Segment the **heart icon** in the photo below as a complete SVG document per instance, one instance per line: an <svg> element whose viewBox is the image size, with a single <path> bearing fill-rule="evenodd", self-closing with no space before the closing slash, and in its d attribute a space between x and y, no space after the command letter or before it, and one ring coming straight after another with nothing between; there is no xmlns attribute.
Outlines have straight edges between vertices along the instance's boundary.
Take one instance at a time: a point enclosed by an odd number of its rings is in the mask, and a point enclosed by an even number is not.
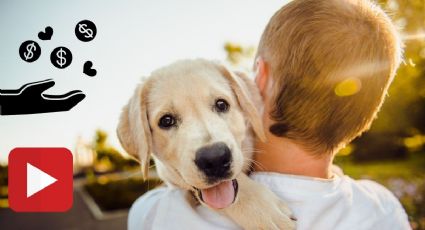
<svg viewBox="0 0 425 230"><path fill-rule="evenodd" d="M83 73L84 73L89 76L92 77L96 75L97 73L96 69L94 69L92 68L93 64L91 61L86 61L84 64L83 69Z"/></svg>
<svg viewBox="0 0 425 230"><path fill-rule="evenodd" d="M39 39L44 40L50 40L53 34L53 29L49 26L45 28L45 31L42 31L38 33L38 35Z"/></svg>

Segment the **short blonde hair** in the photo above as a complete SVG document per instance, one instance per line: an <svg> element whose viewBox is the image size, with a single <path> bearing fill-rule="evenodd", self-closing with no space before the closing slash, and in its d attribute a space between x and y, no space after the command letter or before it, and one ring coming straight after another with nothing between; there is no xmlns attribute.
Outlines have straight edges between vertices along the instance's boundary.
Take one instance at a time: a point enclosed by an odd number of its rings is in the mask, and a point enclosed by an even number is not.
<svg viewBox="0 0 425 230"><path fill-rule="evenodd" d="M376 5L366 0L294 0L283 7L272 17L261 38L257 55L262 57L268 65L270 75L274 82L271 103L270 117L275 123L271 125L270 130L274 135L285 137L298 141L305 147L315 153L333 153L369 128L381 105L391 82L401 61L402 45L395 27L388 16Z"/></svg>

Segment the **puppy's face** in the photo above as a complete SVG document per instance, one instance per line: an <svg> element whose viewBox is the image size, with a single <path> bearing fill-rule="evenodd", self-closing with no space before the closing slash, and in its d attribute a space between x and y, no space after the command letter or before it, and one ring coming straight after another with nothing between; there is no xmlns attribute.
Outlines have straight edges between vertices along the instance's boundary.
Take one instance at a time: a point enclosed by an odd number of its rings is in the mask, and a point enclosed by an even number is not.
<svg viewBox="0 0 425 230"><path fill-rule="evenodd" d="M244 156L240 147L246 132L245 119L233 92L229 84L219 71L215 68L179 66L180 68L170 68L155 72L152 76L152 83L148 99L148 118L152 133L153 151L156 157L166 168L176 170L186 184L199 189L207 188L223 180L229 180L242 171Z"/></svg>
<svg viewBox="0 0 425 230"><path fill-rule="evenodd" d="M225 68L206 61L198 60L179 62L156 71L152 75L132 99L134 103L129 103L123 114L128 114L139 110L141 115L129 116L128 120L123 116L117 132L126 151L138 149L139 155L141 147L125 148L130 142L123 139L133 135L146 137L139 140L133 137L133 141L142 142L149 147L148 153L152 152L156 163L158 172L162 179L186 189L190 189L196 191L201 201L204 201L214 208L222 208L232 203L237 195L237 181L233 179L247 166L251 153L240 148L246 136L247 130L247 108L249 118L258 120L256 124L260 124L259 116L251 117L256 114L255 108L247 96L248 91L243 82ZM125 128L131 124L145 127L136 131L137 127ZM130 119L142 119L141 123L134 122ZM221 197L217 201L217 194L226 194ZM135 106L143 107L141 109L133 108ZM129 129L133 134L126 134ZM145 115L147 120L142 121Z"/></svg>

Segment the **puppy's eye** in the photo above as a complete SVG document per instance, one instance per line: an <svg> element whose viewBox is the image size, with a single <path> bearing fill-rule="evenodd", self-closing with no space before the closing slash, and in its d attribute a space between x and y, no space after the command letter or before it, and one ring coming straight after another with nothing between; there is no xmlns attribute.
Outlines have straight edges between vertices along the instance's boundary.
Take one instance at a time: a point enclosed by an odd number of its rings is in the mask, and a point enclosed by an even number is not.
<svg viewBox="0 0 425 230"><path fill-rule="evenodd" d="M163 129L167 129L171 128L171 127L176 125L176 121L175 117L169 114L162 116L159 121L158 126Z"/></svg>
<svg viewBox="0 0 425 230"><path fill-rule="evenodd" d="M218 99L215 103L215 108L217 112L223 113L228 111L230 106L229 105L227 101L223 99Z"/></svg>

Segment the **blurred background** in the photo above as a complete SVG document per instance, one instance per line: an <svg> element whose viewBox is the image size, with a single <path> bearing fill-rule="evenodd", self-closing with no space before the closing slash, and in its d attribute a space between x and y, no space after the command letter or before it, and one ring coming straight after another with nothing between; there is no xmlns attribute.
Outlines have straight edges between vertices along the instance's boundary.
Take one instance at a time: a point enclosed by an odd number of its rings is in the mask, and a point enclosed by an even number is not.
<svg viewBox="0 0 425 230"><path fill-rule="evenodd" d="M69 112L18 116L0 116L0 229L125 229L128 210L134 200L148 190L160 185L152 166L149 180L143 181L136 161L127 156L118 143L115 130L121 108L127 101L137 83L154 69L179 59L200 57L225 61L237 68L250 70L258 41L266 24L275 11L288 2L280 0L261 1L257 0L207 1L186 0L132 1L77 0L72 2L48 0L34 2L0 0L0 26L3 35L0 44L0 89L16 89L25 83L53 78L57 84L47 93L60 94L77 89L82 90L88 97ZM413 229L425 229L425 0L389 0L377 2L387 11L402 30L405 47L405 58L391 87L383 107L370 130L340 152L335 162L349 175L357 179L370 179L378 181L389 189L399 198L407 212ZM69 212L51 214L15 213L8 208L7 156L14 147L68 147L74 154L74 206ZM50 63L49 54L56 46L65 46L73 52L73 63L66 69L57 69ZM89 19L96 24L98 34L92 42L82 43L74 35L75 24L84 19ZM34 40L40 44L42 51L40 59L33 63L26 63L20 59L18 51L20 44L27 40ZM96 76L91 78L82 73L82 66L85 60L91 60L98 72ZM36 35L49 25L55 30L51 41L40 41Z"/></svg>

